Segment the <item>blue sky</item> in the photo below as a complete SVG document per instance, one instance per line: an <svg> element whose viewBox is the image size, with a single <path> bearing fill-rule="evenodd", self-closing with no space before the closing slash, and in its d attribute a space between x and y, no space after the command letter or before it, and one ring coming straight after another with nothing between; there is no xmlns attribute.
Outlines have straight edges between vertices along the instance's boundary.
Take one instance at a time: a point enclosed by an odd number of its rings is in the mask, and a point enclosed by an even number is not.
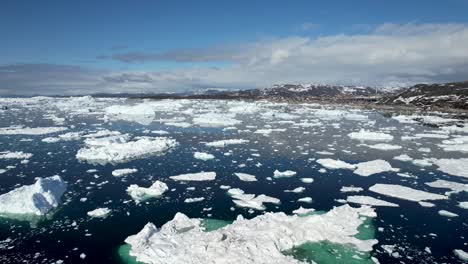
<svg viewBox="0 0 468 264"><path fill-rule="evenodd" d="M119 87L108 91L119 91L134 88L143 89L140 82L133 86L127 81L125 86L106 83L106 77L122 74L131 75L161 76L168 74L174 78L164 77L164 80L175 80L168 85L157 81L147 86L161 92L166 85L172 89L187 89L210 86L210 75L220 75L209 70L213 68L223 71L226 81L213 78L213 86L232 88L237 87L264 86L276 82L295 80L287 78L268 80L270 75L281 71L280 65L291 63L290 68L310 68L309 72L302 75L295 74L297 81L324 82L374 82L383 75L371 77L372 73L352 73L358 76L357 80L351 80L346 71L346 63L338 61L329 69L343 71L343 75L320 79L314 67L291 59L307 56L313 61L325 54L325 50L296 54L298 50L317 49L317 42L324 38L339 38L345 36L339 43L354 43L353 36L365 37L361 40L368 45L366 37L384 35L388 38L399 34L403 41L393 39L395 43L407 43L396 51L385 48L387 54L403 53L414 54L416 58L429 57L427 47L415 46L409 35L421 34L421 39L462 36L466 33L468 0L436 1L220 1L40 1L6 0L1 2L0 15L0 30L2 37L0 44L0 93L9 93L13 89L28 89L37 93L46 92L47 80L38 80L38 88L31 85L33 75L40 79L39 72L59 65L68 70L72 67L77 67L77 80L64 86L63 92L69 92L64 88L70 84L74 91L99 91L98 85ZM258 75L265 75L264 79L249 77L246 82L236 81L244 76L238 69L253 66ZM4 76L6 72L18 72L25 69L24 64L28 65L27 70L22 74ZM451 72L445 61L438 61L434 67L441 66L448 68L443 72ZM408 77L409 82L413 81L415 75L423 81L422 72ZM439 74L425 72L427 81L438 78L428 78ZM258 64L263 60L268 61L270 69ZM355 50L354 56L359 57L364 50ZM336 59L341 53L335 53L327 61ZM464 55L462 47L454 47L461 52L453 55ZM82 71L93 77L86 81ZM58 82L49 84L60 90ZM261 53L269 49L269 58ZM61 72L50 73L58 78ZM378 46L373 45L377 52L381 56ZM381 63L396 64L393 60ZM26 75L29 70L37 74Z"/></svg>

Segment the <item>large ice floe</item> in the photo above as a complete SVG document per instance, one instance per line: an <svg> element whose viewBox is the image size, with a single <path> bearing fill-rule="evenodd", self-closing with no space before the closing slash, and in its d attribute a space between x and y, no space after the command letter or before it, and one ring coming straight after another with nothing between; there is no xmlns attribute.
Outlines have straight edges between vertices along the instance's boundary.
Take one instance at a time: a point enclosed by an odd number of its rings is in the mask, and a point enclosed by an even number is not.
<svg viewBox="0 0 468 264"><path fill-rule="evenodd" d="M13 126L11 127L6 127L0 128L0 135L41 135L59 132L63 131L68 129L65 127L33 127L35 128L17 126Z"/></svg>
<svg viewBox="0 0 468 264"><path fill-rule="evenodd" d="M203 114L196 116L198 117L193 118L193 123L199 126L204 127L221 127L234 126L242 123L242 121L234 119L235 115L235 114L210 113L209 113L205 113L207 114Z"/></svg>
<svg viewBox="0 0 468 264"><path fill-rule="evenodd" d="M468 158L464 158L460 159L439 159L434 161L435 164L439 167L438 170L451 175L463 177L468 178Z"/></svg>
<svg viewBox="0 0 468 264"><path fill-rule="evenodd" d="M51 209L56 208L59 204L60 200L66 189L67 185L59 175L45 178L38 178L34 184L22 186L0 196L0 214L28 215L46 215Z"/></svg>
<svg viewBox="0 0 468 264"><path fill-rule="evenodd" d="M358 132L353 132L348 134L349 137L353 139L364 141L392 141L394 137L391 135L386 133L378 132L374 132L363 129L362 129Z"/></svg>
<svg viewBox="0 0 468 264"><path fill-rule="evenodd" d="M356 164L351 164L340 160L336 160L328 158L324 159L318 159L317 162L327 169L346 169L353 170L354 173L361 176L369 176L371 175L389 171L396 172L400 170L392 167L387 161L383 160L376 160L358 163Z"/></svg>
<svg viewBox="0 0 468 264"><path fill-rule="evenodd" d="M415 189L404 186L392 184L376 184L368 188L370 191L384 195L405 200L413 201L418 202L429 200L445 200L449 198L444 195L436 194Z"/></svg>
<svg viewBox="0 0 468 264"><path fill-rule="evenodd" d="M214 172L201 172L197 173L191 173L172 176L168 177L173 180L180 181L210 181L215 180L216 176L216 173Z"/></svg>
<svg viewBox="0 0 468 264"><path fill-rule="evenodd" d="M249 140L239 139L229 139L225 140L222 140L211 142L206 143L207 146L214 147L225 147L229 145L245 144L249 142Z"/></svg>
<svg viewBox="0 0 468 264"><path fill-rule="evenodd" d="M124 136L112 136L109 138L95 140L85 141L86 147L82 148L77 152L76 157L77 159L93 163L99 163L103 164L108 163L119 163L152 155L160 154L178 145L175 139L163 137L146 137L135 139L130 141Z"/></svg>
<svg viewBox="0 0 468 264"><path fill-rule="evenodd" d="M155 181L151 186L147 188L138 186L139 185L134 184L130 185L127 189L127 193L137 202L138 202L154 197L159 197L163 195L168 189L169 191L168 185L163 182L159 181Z"/></svg>
<svg viewBox="0 0 468 264"><path fill-rule="evenodd" d="M388 202L383 200L368 196L354 195L356 196L348 196L347 198L347 202L360 204L374 206L381 206L394 207L398 207L398 204Z"/></svg>
<svg viewBox="0 0 468 264"><path fill-rule="evenodd" d="M25 153L21 151L9 152L11 151L6 151L4 152L0 152L0 159L29 159L34 155L30 153Z"/></svg>
<svg viewBox="0 0 468 264"><path fill-rule="evenodd" d="M306 243L316 243L326 241L355 248L363 252L369 252L378 241L374 239L362 240L355 237L358 233L358 228L365 222L363 217L375 217L376 215L372 208L365 206L358 208L353 208L347 205L343 205L323 214L300 216L295 215L289 216L283 213L267 213L251 219L244 219L241 215L231 224L213 231L206 232L201 219L189 218L181 213L177 213L172 220L166 223L159 230L154 224L148 223L138 234L128 237L125 241L130 247L130 255L136 257L137 261L150 264L191 263L223 263L230 264L247 263L264 264L305 263L283 253Z"/></svg>
<svg viewBox="0 0 468 264"><path fill-rule="evenodd" d="M105 109L105 113L112 119L122 120L140 123L140 124L147 125L153 121L155 117L155 112L149 104L145 103L140 103L142 104L132 105L134 106L116 105L110 106Z"/></svg>

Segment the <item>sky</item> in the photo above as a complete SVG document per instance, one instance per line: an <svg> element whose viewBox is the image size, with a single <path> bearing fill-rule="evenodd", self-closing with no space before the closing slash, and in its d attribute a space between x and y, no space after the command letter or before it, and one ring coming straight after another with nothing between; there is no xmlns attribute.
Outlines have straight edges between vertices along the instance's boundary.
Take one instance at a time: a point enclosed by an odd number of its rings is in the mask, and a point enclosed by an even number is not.
<svg viewBox="0 0 468 264"><path fill-rule="evenodd" d="M446 82L468 80L468 0L385 1L381 0L325 1L242 1L202 1L170 1L144 0L132 1L2 0L0 6L0 95L65 95L103 93L138 93L183 92L208 89L238 89L261 88L284 83L316 83L391 86L404 86L418 83Z"/></svg>

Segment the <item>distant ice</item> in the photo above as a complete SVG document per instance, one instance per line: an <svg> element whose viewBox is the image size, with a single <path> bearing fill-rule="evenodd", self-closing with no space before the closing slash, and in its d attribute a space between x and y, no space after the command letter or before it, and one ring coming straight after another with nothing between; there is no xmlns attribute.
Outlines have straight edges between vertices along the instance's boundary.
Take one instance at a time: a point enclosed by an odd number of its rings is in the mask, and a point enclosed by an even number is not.
<svg viewBox="0 0 468 264"><path fill-rule="evenodd" d="M249 140L239 139L229 139L227 140L223 140L206 143L207 146L214 147L225 147L229 145L245 144L249 142Z"/></svg>
<svg viewBox="0 0 468 264"><path fill-rule="evenodd" d="M358 132L353 132L348 134L349 137L353 139L364 141L389 141L393 140L393 136L392 135L380 132L373 132L363 129L362 129Z"/></svg>
<svg viewBox="0 0 468 264"><path fill-rule="evenodd" d="M0 152L0 159L29 159L34 155L30 153L25 153L21 151L9 152L11 151L6 151L4 152Z"/></svg>
<svg viewBox="0 0 468 264"><path fill-rule="evenodd" d="M90 211L87 212L87 215L94 218L104 218L108 216L111 212L112 211L108 208L97 208L97 209Z"/></svg>
<svg viewBox="0 0 468 264"><path fill-rule="evenodd" d="M12 127L6 127L0 128L0 135L41 135L59 132L63 131L68 129L65 127L34 127L36 128L22 127L14 126Z"/></svg>
<svg viewBox="0 0 468 264"><path fill-rule="evenodd" d="M194 154L194 158L197 159L205 161L210 160L215 158L215 156L211 154L202 152L195 152Z"/></svg>
<svg viewBox="0 0 468 264"><path fill-rule="evenodd" d="M123 169L117 169L112 171L112 175L116 177L121 177L126 175L131 174L138 172L138 169L130 168L125 168Z"/></svg>

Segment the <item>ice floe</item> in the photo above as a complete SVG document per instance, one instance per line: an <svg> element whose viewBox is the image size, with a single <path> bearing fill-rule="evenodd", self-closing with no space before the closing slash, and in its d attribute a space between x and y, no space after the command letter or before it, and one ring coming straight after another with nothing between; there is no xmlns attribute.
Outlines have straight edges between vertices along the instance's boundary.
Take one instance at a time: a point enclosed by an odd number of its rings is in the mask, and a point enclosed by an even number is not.
<svg viewBox="0 0 468 264"><path fill-rule="evenodd" d="M370 191L387 196L417 202L429 200L445 200L449 198L446 196L418 190L404 186L392 184L376 184L368 188Z"/></svg>
<svg viewBox="0 0 468 264"><path fill-rule="evenodd" d="M203 197L199 197L195 198L186 198L184 201L184 203L192 203L204 201L206 199Z"/></svg>
<svg viewBox="0 0 468 264"><path fill-rule="evenodd" d="M94 218L104 218L108 216L111 212L112 211L108 208L97 208L97 209L90 211L87 212L87 215Z"/></svg>
<svg viewBox="0 0 468 264"><path fill-rule="evenodd" d="M126 190L129 195L137 202L139 202L149 198L162 196L165 192L169 190L168 185L163 182L159 181L155 181L150 187L146 188L145 187L141 187L135 184L130 185Z"/></svg>
<svg viewBox="0 0 468 264"><path fill-rule="evenodd" d="M274 177L277 178L281 178L292 177L296 175L297 173L295 171L289 170L283 171L275 170L273 174Z"/></svg>
<svg viewBox="0 0 468 264"><path fill-rule="evenodd" d="M453 250L453 252L459 259L463 261L468 262L468 253L460 249L457 249Z"/></svg>
<svg viewBox="0 0 468 264"><path fill-rule="evenodd" d="M2 127L4 128L0 128L0 135L41 135L54 133L62 131L67 130L67 127L36 127L32 128L26 127Z"/></svg>
<svg viewBox="0 0 468 264"><path fill-rule="evenodd" d="M242 181L250 182L257 181L256 176L244 173L234 173L235 177L236 176Z"/></svg>
<svg viewBox="0 0 468 264"><path fill-rule="evenodd" d="M451 181L441 180L440 179L436 181L424 183L427 185L434 188L450 189L451 191L446 192L445 195L450 195L461 192L468 192L468 184L465 184Z"/></svg>
<svg viewBox="0 0 468 264"><path fill-rule="evenodd" d="M445 210L439 210L438 213L439 215L447 217L458 217L459 215L449 211Z"/></svg>
<svg viewBox="0 0 468 264"><path fill-rule="evenodd" d="M326 168L331 169L351 169L351 170L356 168L356 166L340 160L336 160L327 158L325 159L318 159L317 162Z"/></svg>
<svg viewBox="0 0 468 264"><path fill-rule="evenodd" d="M394 137L392 135L380 132L374 132L363 129L362 129L358 132L354 132L347 134L350 138L362 141L392 141Z"/></svg>
<svg viewBox="0 0 468 264"><path fill-rule="evenodd" d="M264 204L264 203L268 203L279 204L280 200L276 198L261 194L262 195L249 194L245 194L243 190L237 188L228 190L228 194L231 195L235 204L240 207L244 207L251 208L257 210L265 210L266 208Z"/></svg>
<svg viewBox="0 0 468 264"><path fill-rule="evenodd" d="M34 184L19 187L9 192L0 195L0 214L19 214L42 215L47 214L51 209L56 208L59 204L60 200L66 189L67 185L59 175L45 178L38 178Z"/></svg>
<svg viewBox="0 0 468 264"><path fill-rule="evenodd" d="M34 155L30 153L26 153L21 151L9 152L11 151L7 151L5 152L0 152L0 159L29 159Z"/></svg>
<svg viewBox="0 0 468 264"><path fill-rule="evenodd" d="M364 205L377 206L395 207L399 207L399 205L394 203L392 203L382 200L374 198L375 197L365 196L356 195L354 196L348 196L347 198L347 202L360 204Z"/></svg>
<svg viewBox="0 0 468 264"><path fill-rule="evenodd" d="M215 158L215 156L211 154L202 152L195 152L194 154L194 158L197 159L205 161L210 160Z"/></svg>
<svg viewBox="0 0 468 264"><path fill-rule="evenodd" d="M176 140L164 137L153 137L155 138L148 137L142 138L132 141L128 141L120 137L118 142L108 141L102 141L98 144L88 142L86 147L82 148L77 152L76 157L77 159L87 161L93 163L120 163L146 156L160 154L176 146L177 144Z"/></svg>
<svg viewBox="0 0 468 264"><path fill-rule="evenodd" d="M399 169L393 168L387 161L383 160L374 160L372 161L364 162L356 164L356 170L354 170L354 173L359 175L362 176L368 176L379 173L390 171L395 171L393 172L399 171Z"/></svg>
<svg viewBox="0 0 468 264"><path fill-rule="evenodd" d="M328 241L344 245L352 245L360 251L371 251L373 246L378 242L374 239L362 240L354 237L358 232L358 228L364 221L361 216L375 217L374 211L368 207L355 208L345 205L333 209L327 213L319 215L297 216L289 216L283 213L267 213L248 220L240 216L230 225L210 232L205 232L201 219L192 219L181 213L177 213L172 220L166 223L159 230L153 223L149 223L137 234L129 237L124 241L131 246L130 255L135 256L138 261L151 264L192 263L302 263L292 257L284 255L283 252L308 242Z"/></svg>
<svg viewBox="0 0 468 264"><path fill-rule="evenodd" d="M249 140L239 139L229 139L227 140L222 140L206 143L207 146L214 147L225 147L229 145L245 144L249 142Z"/></svg>
<svg viewBox="0 0 468 264"><path fill-rule="evenodd" d="M468 158L463 158L459 159L438 159L433 162L439 167L438 170L451 175L463 177L468 178Z"/></svg>
<svg viewBox="0 0 468 264"><path fill-rule="evenodd" d="M214 172L201 172L197 173L191 173L172 176L168 177L173 180L180 181L210 181L215 180L216 176L216 173Z"/></svg>
<svg viewBox="0 0 468 264"><path fill-rule="evenodd" d="M130 168L126 168L122 169L117 169L112 171L112 175L116 177L120 177L124 176L138 172L138 169Z"/></svg>

